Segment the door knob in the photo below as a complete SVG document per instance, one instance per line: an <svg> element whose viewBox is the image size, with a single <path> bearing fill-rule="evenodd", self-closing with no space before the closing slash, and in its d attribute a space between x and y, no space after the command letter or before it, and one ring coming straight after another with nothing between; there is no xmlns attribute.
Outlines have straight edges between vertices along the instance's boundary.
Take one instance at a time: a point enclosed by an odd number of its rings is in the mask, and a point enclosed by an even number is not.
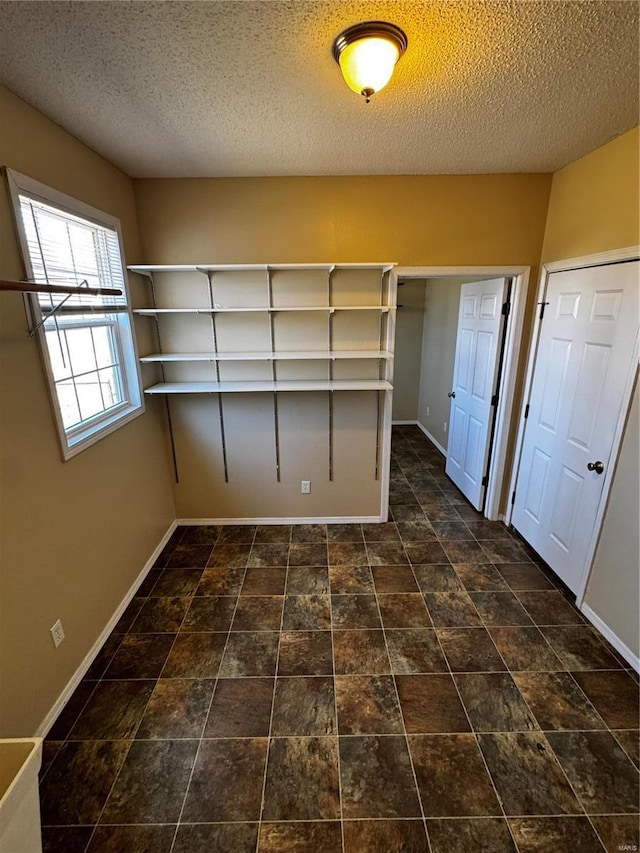
<svg viewBox="0 0 640 853"><path fill-rule="evenodd" d="M595 462L589 462L587 465L587 469L590 471L594 471L598 474L602 474L604 471L604 465L600 460Z"/></svg>
<svg viewBox="0 0 640 853"><path fill-rule="evenodd" d="M451 391L453 392L449 392L448 395L449 398L455 398L456 394L455 391Z"/></svg>

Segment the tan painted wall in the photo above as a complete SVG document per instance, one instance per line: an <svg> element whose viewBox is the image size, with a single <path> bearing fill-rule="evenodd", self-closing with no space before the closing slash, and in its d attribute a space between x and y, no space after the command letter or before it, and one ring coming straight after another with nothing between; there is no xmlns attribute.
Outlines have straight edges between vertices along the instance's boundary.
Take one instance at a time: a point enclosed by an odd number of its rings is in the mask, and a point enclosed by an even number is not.
<svg viewBox="0 0 640 853"><path fill-rule="evenodd" d="M393 421L416 421L418 417L418 407L422 354L422 345L424 314L425 280L409 280L398 288L398 302L402 307L398 309L396 325L396 340L394 364Z"/></svg>
<svg viewBox="0 0 640 853"><path fill-rule="evenodd" d="M28 335L22 297L18 292L0 294L0 414L1 464L0 511L0 736L25 736L33 734L91 648L172 521L174 516L164 437L158 418L150 411L69 461L63 464L37 345ZM139 246L131 181L121 172L16 97L0 87L0 162L122 219L127 260L138 260ZM5 188L0 193L0 277L19 278L22 274ZM56 651L53 646L48 628L61 617L67 638Z"/></svg>
<svg viewBox="0 0 640 853"><path fill-rule="evenodd" d="M475 265L538 264L551 180L549 175L526 175L273 178L139 180L134 182L145 262L156 264L201 263L286 263L395 261L401 265ZM374 510L369 489L363 489L361 477L344 477L340 488L313 490L311 499L298 493L305 458L323 465L322 435L315 432L306 446L299 444L294 412L289 433L283 435L283 445L294 439L295 452L288 482L274 488L272 469L256 468L254 454L235 473L237 484L229 501L216 485L207 490L191 474L175 489L178 517L229 515L251 517L257 505L268 506L268 515L333 515L348 508L348 515L368 515ZM177 424L178 440L187 469L197 470L189 434L215 430L214 413L187 414L197 404L189 404L181 409L187 420ZM344 433L337 436L345 460L357 459L372 439L372 428L359 426L350 436L346 418ZM261 461L272 455L265 443Z"/></svg>
<svg viewBox="0 0 640 853"><path fill-rule="evenodd" d="M543 251L543 261L552 261L634 245L640 243L639 222L639 130L636 128L554 174ZM639 509L638 480L640 468L640 448L638 440L638 407L636 399L623 440L621 452L599 545L589 580L585 602L613 631L635 655L639 654L638 530Z"/></svg>
<svg viewBox="0 0 640 853"><path fill-rule="evenodd" d="M459 310L460 288L465 279L451 278L428 279L426 286L421 378L420 378L419 421L446 451L448 444L448 427L450 404L448 394L452 386ZM447 421L447 432L443 427Z"/></svg>

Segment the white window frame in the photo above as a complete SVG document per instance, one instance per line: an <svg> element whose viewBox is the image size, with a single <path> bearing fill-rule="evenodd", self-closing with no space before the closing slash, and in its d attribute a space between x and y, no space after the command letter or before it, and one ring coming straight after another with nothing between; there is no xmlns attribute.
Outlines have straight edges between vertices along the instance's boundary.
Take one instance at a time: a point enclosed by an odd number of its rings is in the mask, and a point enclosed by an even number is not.
<svg viewBox="0 0 640 853"><path fill-rule="evenodd" d="M114 329L114 344L118 351L118 376L123 395L123 402L65 429L61 411L46 336L45 323L36 332L63 459L67 461L100 440L144 413L145 409L135 335L135 328L131 307L120 220L11 169L5 168L5 172L12 204L14 219L27 279L34 280L34 274L20 206L20 196L26 196L117 233L126 304L95 314L93 321L83 322L85 315L74 312L72 320L64 321L64 307L57 311L58 322L67 322L69 326L88 328L108 324ZM25 293L24 297L28 320L32 329L41 323L47 313L47 307L41 305L37 293Z"/></svg>

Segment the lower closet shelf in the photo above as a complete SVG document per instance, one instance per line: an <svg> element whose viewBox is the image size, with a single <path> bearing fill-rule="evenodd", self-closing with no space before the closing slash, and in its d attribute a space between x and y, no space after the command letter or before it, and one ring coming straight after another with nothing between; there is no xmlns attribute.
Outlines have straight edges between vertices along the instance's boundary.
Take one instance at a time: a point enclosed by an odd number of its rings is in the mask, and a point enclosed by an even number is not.
<svg viewBox="0 0 640 853"><path fill-rule="evenodd" d="M343 379L339 380L288 380L200 382L179 382L159 383L145 389L145 393L150 395L157 394L163 395L186 394L269 392L324 391L388 391L392 390L392 385L389 381L381 379Z"/></svg>

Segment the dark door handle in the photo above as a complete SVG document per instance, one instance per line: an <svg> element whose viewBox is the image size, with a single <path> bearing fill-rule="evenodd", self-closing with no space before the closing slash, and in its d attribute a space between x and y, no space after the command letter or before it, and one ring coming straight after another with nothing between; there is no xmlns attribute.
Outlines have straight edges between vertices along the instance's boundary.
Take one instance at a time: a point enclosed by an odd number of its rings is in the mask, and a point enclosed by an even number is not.
<svg viewBox="0 0 640 853"><path fill-rule="evenodd" d="M456 394L455 391L451 391L453 392L449 392L448 395L449 398L455 398Z"/></svg>
<svg viewBox="0 0 640 853"><path fill-rule="evenodd" d="M594 471L598 474L602 474L604 471L604 465L600 460L595 462L589 462L587 465L587 469L590 471Z"/></svg>

